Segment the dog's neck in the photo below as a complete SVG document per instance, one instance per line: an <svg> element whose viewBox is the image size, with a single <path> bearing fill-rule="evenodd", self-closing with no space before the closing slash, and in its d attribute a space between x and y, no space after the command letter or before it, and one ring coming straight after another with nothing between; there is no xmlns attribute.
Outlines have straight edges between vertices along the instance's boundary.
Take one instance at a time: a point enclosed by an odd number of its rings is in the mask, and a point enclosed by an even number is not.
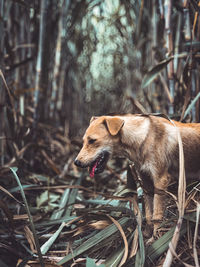
<svg viewBox="0 0 200 267"><path fill-rule="evenodd" d="M130 160L134 161L138 160L135 157L140 155L139 150L142 144L145 140L149 131L150 123L149 119L146 117L140 116L134 115L136 116L122 117L125 122L123 127L121 130L121 141L122 145L125 155L129 157Z"/></svg>

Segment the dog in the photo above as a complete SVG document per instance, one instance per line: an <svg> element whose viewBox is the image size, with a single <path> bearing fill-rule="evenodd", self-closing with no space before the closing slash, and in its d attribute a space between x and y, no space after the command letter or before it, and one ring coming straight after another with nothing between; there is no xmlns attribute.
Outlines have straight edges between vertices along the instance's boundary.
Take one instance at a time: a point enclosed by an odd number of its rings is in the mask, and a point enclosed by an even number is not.
<svg viewBox="0 0 200 267"><path fill-rule="evenodd" d="M164 210L166 197L165 193L169 185L172 180L178 180L179 166L179 150L177 132L177 127L180 132L183 145L186 175L187 179L193 178L200 179L200 123L183 123L175 121L170 121L166 118L150 115L133 114L119 116L108 116L92 117L89 125L83 137L83 146L74 162L76 166L83 168L89 167L90 176L93 177L95 174L102 173L110 156L126 156L132 161L144 184L148 185L144 189L145 214L147 227L153 232L154 237L158 228L163 219Z"/></svg>

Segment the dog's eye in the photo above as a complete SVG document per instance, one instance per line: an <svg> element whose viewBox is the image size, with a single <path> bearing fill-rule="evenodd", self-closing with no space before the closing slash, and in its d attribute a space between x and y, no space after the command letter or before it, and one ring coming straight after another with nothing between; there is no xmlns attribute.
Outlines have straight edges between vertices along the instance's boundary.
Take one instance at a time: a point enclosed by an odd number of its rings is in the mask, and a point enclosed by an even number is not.
<svg viewBox="0 0 200 267"><path fill-rule="evenodd" d="M96 140L97 139L89 139L88 142L89 144L93 144Z"/></svg>

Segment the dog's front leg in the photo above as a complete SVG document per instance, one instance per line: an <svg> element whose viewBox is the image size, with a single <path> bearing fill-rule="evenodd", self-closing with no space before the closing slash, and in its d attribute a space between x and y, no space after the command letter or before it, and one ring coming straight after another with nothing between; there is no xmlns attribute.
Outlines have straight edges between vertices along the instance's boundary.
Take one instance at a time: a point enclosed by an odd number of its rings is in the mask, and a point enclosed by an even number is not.
<svg viewBox="0 0 200 267"><path fill-rule="evenodd" d="M144 235L145 237L149 237L152 236L153 230L153 224L152 220L153 214L153 205L154 189L154 185L152 177L148 172L140 171L141 185L141 186L143 190L144 197L144 201L145 213L146 223L144 231Z"/></svg>
<svg viewBox="0 0 200 267"><path fill-rule="evenodd" d="M154 181L154 191L153 210L153 218L154 228L153 235L156 236L158 228L163 219L164 211L165 209L166 195L165 191L167 190L170 180L167 171L158 181Z"/></svg>

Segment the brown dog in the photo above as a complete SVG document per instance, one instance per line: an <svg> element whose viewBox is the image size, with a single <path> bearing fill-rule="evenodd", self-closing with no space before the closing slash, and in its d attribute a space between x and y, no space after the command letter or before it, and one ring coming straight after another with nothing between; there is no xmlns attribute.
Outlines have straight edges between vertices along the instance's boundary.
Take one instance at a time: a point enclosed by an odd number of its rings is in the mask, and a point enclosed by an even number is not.
<svg viewBox="0 0 200 267"><path fill-rule="evenodd" d="M164 118L150 115L149 116L137 115L128 115L124 116L110 116L92 117L90 124L83 138L83 146L74 163L79 167L89 167L91 177L103 171L110 155L126 156L133 161L140 176L144 184L148 184L152 187L149 191L153 191L153 199L145 189L145 209L147 224L151 227L154 223L154 235L159 224L163 217L165 196L164 191L166 191L169 184L172 179L178 179L179 165L179 151L178 146L177 131L176 126L179 130L182 138L184 152L185 162L186 177L200 179L200 124L194 123L186 123L174 122L176 127L168 120Z"/></svg>

